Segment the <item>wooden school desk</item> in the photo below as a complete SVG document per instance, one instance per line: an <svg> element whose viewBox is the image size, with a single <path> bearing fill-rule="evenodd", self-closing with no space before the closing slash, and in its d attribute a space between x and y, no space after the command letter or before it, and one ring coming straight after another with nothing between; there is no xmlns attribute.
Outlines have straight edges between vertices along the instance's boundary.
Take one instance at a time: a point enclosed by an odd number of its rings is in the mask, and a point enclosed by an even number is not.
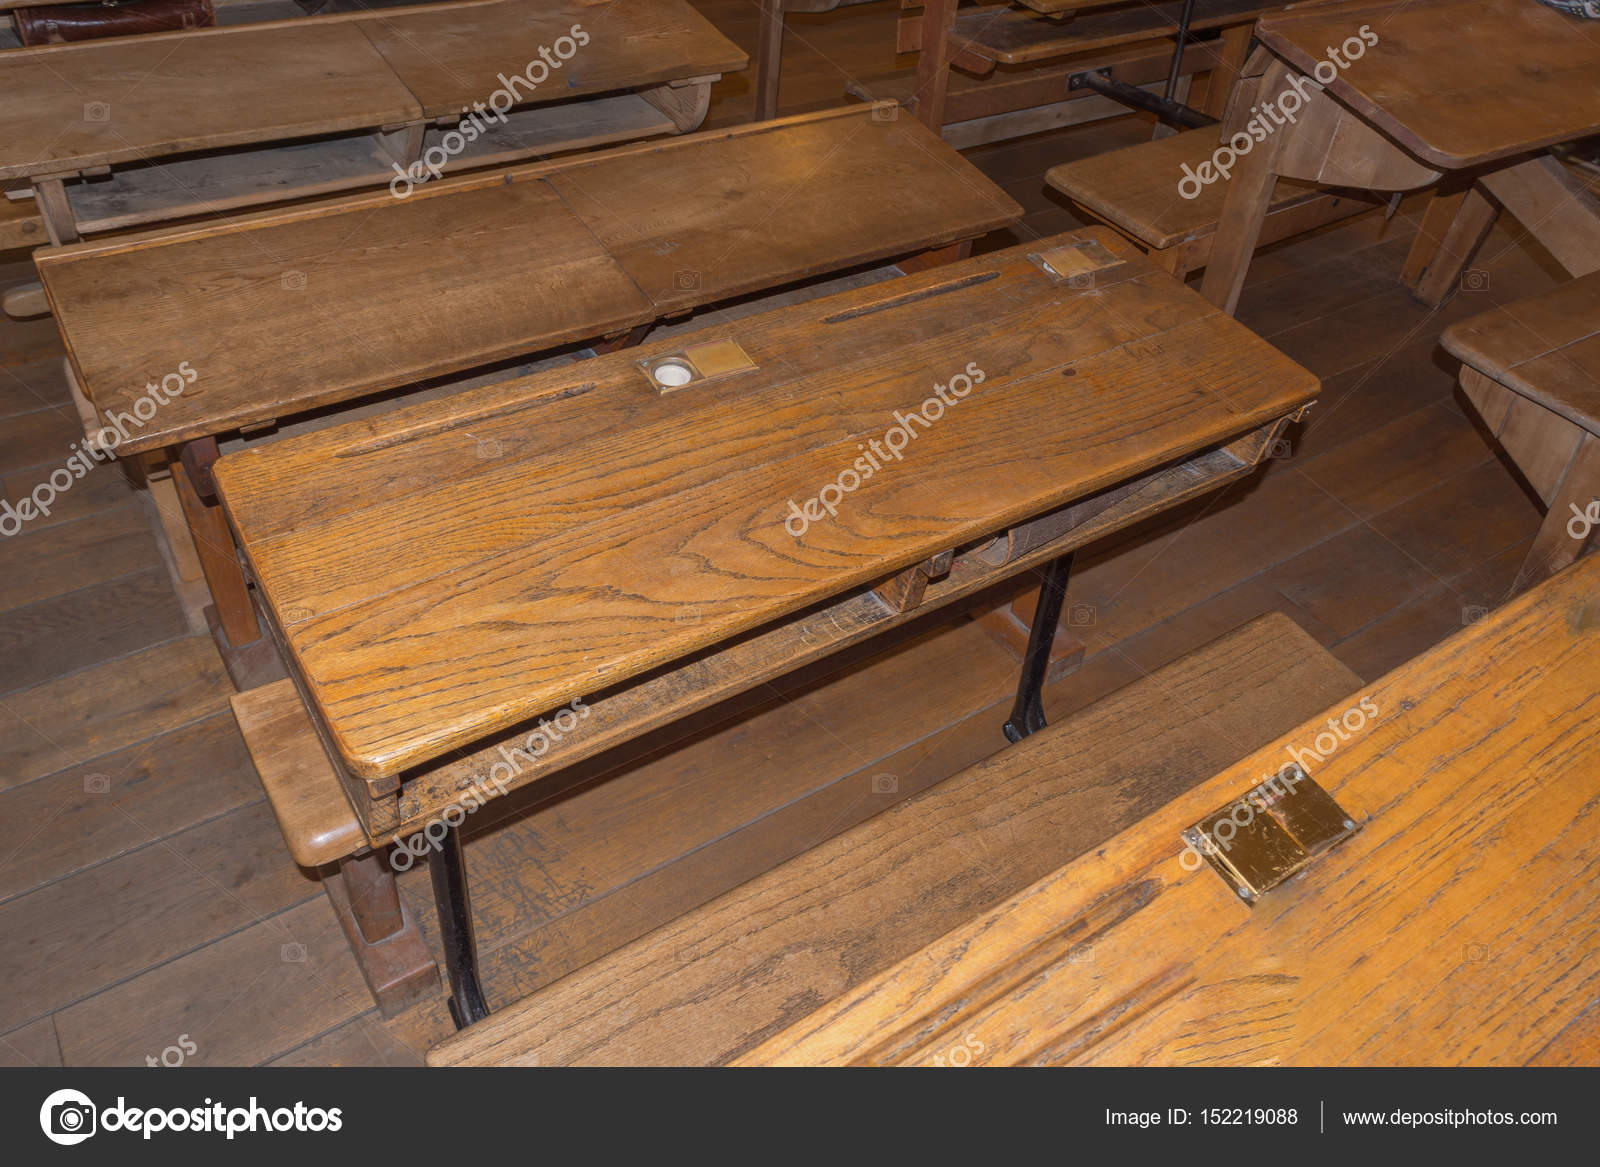
<svg viewBox="0 0 1600 1167"><path fill-rule="evenodd" d="M1600 784L1596 678L1600 673L1600 558L1590 556L1186 794L1109 841L787 1029L742 1060L762 1065L1591 1065L1600 1051L1600 1016L1595 1008L1600 953L1593 944L1600 840L1594 811ZM1309 770L1361 829L1249 907L1205 864L1185 864L1180 831L1239 798L1298 749L1301 754L1360 701L1378 711Z"/></svg>
<svg viewBox="0 0 1600 1167"><path fill-rule="evenodd" d="M274 799L296 818L285 834L332 841L316 855L324 863L432 826L545 716L577 700L587 711L533 764L503 779L507 791L1029 568L1047 570L1007 736L1016 741L1044 724L1039 692L1073 548L1249 473L1319 389L1315 379L1104 230L1092 228L222 458L215 476L293 676L235 699L242 723L276 721L273 742L244 727L265 782L317 793ZM482 1015L456 830L448 819L433 865L459 1021ZM326 743L326 764L281 743L300 689L302 739ZM296 766L279 778L274 756L293 752ZM335 821L304 821L313 800Z"/></svg>
<svg viewBox="0 0 1600 1167"><path fill-rule="evenodd" d="M1203 284L1203 294L1229 312L1234 310L1278 177L1385 192L1423 188L1448 179L1424 230L1431 232L1455 214L1417 288L1431 302L1442 297L1492 222L1495 204L1510 212L1574 276L1600 267L1600 205L1545 149L1600 132L1600 40L1592 23L1529 0L1413 0L1262 17L1255 29L1261 45L1223 124L1221 141L1270 115L1254 112L1270 104L1295 120L1276 129L1236 160ZM1350 62L1347 68L1334 67L1329 50ZM1316 88L1318 66L1327 91Z"/></svg>
<svg viewBox="0 0 1600 1167"><path fill-rule="evenodd" d="M483 0L151 34L0 51L0 183L33 194L53 241L66 243L84 234L385 183L445 140L472 103L487 103L502 89L487 131L461 146L447 163L455 172L545 154L698 128L715 78L745 66L747 57L682 0ZM567 34L582 24L585 44ZM501 77L524 73L509 89ZM559 67L546 66L542 47Z"/></svg>
<svg viewBox="0 0 1600 1167"><path fill-rule="evenodd" d="M228 530L209 488L218 435L271 426L307 411L571 342L621 334L700 306L861 263L887 260L971 239L1020 218L1021 208L915 120L857 107L609 150L475 177L424 184L404 199L381 191L181 228L43 250L35 258L68 351L88 429L95 430L140 411L116 449L118 455L181 447L185 471L178 483L220 619L225 656L260 637ZM185 365L196 373L191 387L152 410L147 388Z"/></svg>

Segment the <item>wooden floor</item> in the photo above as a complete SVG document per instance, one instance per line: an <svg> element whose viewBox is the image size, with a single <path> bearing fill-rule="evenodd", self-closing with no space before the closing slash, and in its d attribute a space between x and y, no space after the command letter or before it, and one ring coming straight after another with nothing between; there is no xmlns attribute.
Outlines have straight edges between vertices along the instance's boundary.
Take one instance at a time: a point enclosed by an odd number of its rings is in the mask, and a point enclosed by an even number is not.
<svg viewBox="0 0 1600 1167"><path fill-rule="evenodd" d="M53 514L0 543L0 936L0 1064L144 1064L146 1058L213 1064L413 1064L450 1027L441 1001L386 1023L376 1015L317 880L290 862L227 709L228 684L208 640L187 624L142 507L114 470L100 468L59 497ZM1540 518L1531 497L1470 421L1436 337L1447 323L1554 284L1551 262L1496 228L1469 290L1435 313L1416 305L1396 283L1416 214L1407 207L1389 223L1374 214L1257 257L1240 318L1326 380L1321 403L1261 476L1079 560L1068 610L1089 651L1082 669L1050 689L1052 714L1082 705L1257 614L1283 610L1364 678L1374 678L1475 618L1502 596ZM586 769L557 800L476 815L467 853L491 1005L526 993L728 885L995 750L1017 661L973 621L918 628L880 655L834 662L641 745L640 756ZM0 323L0 485L15 501L65 461L79 432L58 370L61 352L51 322ZM845 75L890 68L894 5L882 4L792 21L785 105L832 101ZM1048 165L1146 137L1149 128L1128 120L975 150L971 156L1030 212L1008 243L1076 225L1040 178ZM741 45L753 46L755 5L704 0L706 14ZM749 108L744 77L720 85L712 119L738 122ZM401 888L430 940L437 941L422 872L409 872ZM25 261L0 266L0 286L28 278Z"/></svg>

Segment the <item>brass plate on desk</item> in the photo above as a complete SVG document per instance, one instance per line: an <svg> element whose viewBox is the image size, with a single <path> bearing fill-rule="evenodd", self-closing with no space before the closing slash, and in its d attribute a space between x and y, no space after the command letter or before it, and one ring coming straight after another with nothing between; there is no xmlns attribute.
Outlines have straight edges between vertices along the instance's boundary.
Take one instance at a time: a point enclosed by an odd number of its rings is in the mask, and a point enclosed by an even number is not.
<svg viewBox="0 0 1600 1167"><path fill-rule="evenodd" d="M1188 848L1204 858L1240 898L1253 905L1262 894L1295 874L1320 855L1360 830L1359 824L1298 765L1292 765L1180 833Z"/></svg>

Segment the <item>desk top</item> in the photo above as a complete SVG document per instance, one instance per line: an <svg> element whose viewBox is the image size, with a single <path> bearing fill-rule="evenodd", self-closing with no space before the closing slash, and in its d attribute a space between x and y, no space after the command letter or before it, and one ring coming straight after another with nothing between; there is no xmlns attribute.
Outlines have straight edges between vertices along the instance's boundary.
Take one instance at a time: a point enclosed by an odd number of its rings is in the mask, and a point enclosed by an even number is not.
<svg viewBox="0 0 1600 1167"><path fill-rule="evenodd" d="M903 569L1300 409L1319 389L1315 378L1103 230L1087 230L831 297L222 458L215 469L225 504L313 704L352 772L366 778L391 774ZM723 373L660 393L638 363L699 346L695 361ZM856 480L830 516L813 500ZM1042 252L1074 279L1049 275L1029 257ZM934 420L901 421L913 409Z"/></svg>
<svg viewBox="0 0 1600 1167"><path fill-rule="evenodd" d="M973 1064L1205 1064L1384 1065L1592 1063L1600 1025L1592 1007L1600 954L1591 943L1600 842L1593 815L1599 770L1600 556L1592 556L1508 604L1085 855L776 1036L744 1059L753 1064L925 1064L972 1032L986 1048ZM1191 872L1180 860L1180 830L1236 799L1288 760L1291 746L1305 757L1312 776L1364 825L1361 831L1247 908L1204 862ZM1315 762L1306 752L1328 746L1328 715L1360 727ZM953 1040L939 1019L959 1015Z"/></svg>
<svg viewBox="0 0 1600 1167"><path fill-rule="evenodd" d="M682 0L508 0L504 3L393 10L368 16L360 26L380 54L416 98L429 118L459 113L473 102L485 102L519 69L540 83L533 89L518 83L519 102L542 102L739 70L747 65L747 55ZM555 58L555 68L539 62Z"/></svg>
<svg viewBox="0 0 1600 1167"><path fill-rule="evenodd" d="M0 179L71 172L88 167L189 151L357 130L421 120L423 110L353 20L332 17L172 32L0 51Z"/></svg>
<svg viewBox="0 0 1600 1167"><path fill-rule="evenodd" d="M1532 0L1409 0L1400 4L1378 4L1263 16L1255 29L1261 43L1304 73L1352 38L1359 44L1358 30L1366 24L1378 39L1327 85L1330 93L1412 154L1435 167L1454 169L1477 165L1600 132L1600 33L1593 22L1561 13Z"/></svg>
<svg viewBox="0 0 1600 1167"><path fill-rule="evenodd" d="M1021 208L912 117L883 118L862 105L642 144L463 179L424 184L404 200L382 191L185 228L39 250L34 256L81 385L103 416L130 411L155 383L187 361L199 379L130 433L118 451L129 453L296 414L321 405L656 320L664 314L845 267L977 236L1021 218Z"/></svg>
<svg viewBox="0 0 1600 1167"><path fill-rule="evenodd" d="M1469 366L1594 433L1600 425L1600 271L1568 281L1547 292L1497 308L1448 327L1440 340L1445 349Z"/></svg>
<svg viewBox="0 0 1600 1167"><path fill-rule="evenodd" d="M517 105L538 104L604 91L737 70L747 57L682 0L488 0L200 29L0 51L0 179L74 172L84 168L196 151L380 128L458 113L472 102L488 102L507 76L538 61L541 46L557 55L570 47L555 42L580 23L590 38L538 86L517 85Z"/></svg>

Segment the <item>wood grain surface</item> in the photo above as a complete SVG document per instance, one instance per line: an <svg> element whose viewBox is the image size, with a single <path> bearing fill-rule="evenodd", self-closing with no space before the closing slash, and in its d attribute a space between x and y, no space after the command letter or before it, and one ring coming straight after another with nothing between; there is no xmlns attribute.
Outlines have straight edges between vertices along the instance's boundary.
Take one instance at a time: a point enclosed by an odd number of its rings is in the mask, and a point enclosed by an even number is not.
<svg viewBox="0 0 1600 1167"><path fill-rule="evenodd" d="M747 57L683 0L491 0L350 13L0 51L0 179L52 174L191 151L366 130L458 114L507 86L501 76L525 75L512 92L518 105L541 104L602 92L743 69ZM562 61L556 41L580 23L591 39ZM530 63L542 61L541 47L557 65L539 85L527 82Z"/></svg>
<svg viewBox="0 0 1600 1167"><path fill-rule="evenodd" d="M1600 272L1574 279L1538 296L1499 307L1448 327L1440 339L1444 348L1467 365L1590 432L1600 434Z"/></svg>
<svg viewBox="0 0 1600 1167"><path fill-rule="evenodd" d="M516 74L524 73L515 91L523 102L544 102L692 77L739 71L749 63L746 54L682 0L504 0L499 3L466 7L436 6L420 11L401 9L371 14L358 26L431 118L459 113L473 102L484 102ZM582 35L568 36L577 27Z"/></svg>
<svg viewBox="0 0 1600 1167"><path fill-rule="evenodd" d="M0 52L0 179L73 172L84 168L188 151L362 129L421 119L422 107L354 23L347 21L291 21L89 41Z"/></svg>
<svg viewBox="0 0 1600 1167"><path fill-rule="evenodd" d="M844 833L469 1028L429 1052L433 1065L722 1064L804 1016L812 1004L855 986L1143 817L1226 763L1359 686L1359 680L1286 617L1275 613L1236 630Z"/></svg>
<svg viewBox="0 0 1600 1167"><path fill-rule="evenodd" d="M753 1064L930 1064L972 1034L985 1049L974 1064L1249 1065L1521 1065L1536 1061L1596 1004L1595 865L1599 858L1595 674L1600 665L1600 559L1590 556L1124 831L1096 854L1073 862L818 1011L748 1055ZM1362 825L1360 832L1249 909L1203 862L1192 871L1181 860L1179 831L1239 797L1289 759L1298 750L1314 778ZM1304 753L1330 740L1328 717L1344 720L1361 698L1378 711L1317 761ZM1586 1063L1599 1055L1590 1025Z"/></svg>
<svg viewBox="0 0 1600 1167"><path fill-rule="evenodd" d="M756 368L660 394L637 363L680 350L682 337L223 458L216 472L236 529L314 702L351 770L368 778L392 773L634 676L1298 411L1317 391L1317 380L1151 265L1109 231L1088 230L749 319L702 337L737 340ZM831 517L796 532L791 511L839 477L909 409L936 419L915 423L903 457L862 482ZM1105 266L1065 279L1049 276L1029 256L1037 252L1095 262ZM946 410L934 390L965 370L973 388Z"/></svg>
<svg viewBox="0 0 1600 1167"><path fill-rule="evenodd" d="M1259 41L1304 74L1326 60L1366 23L1377 40L1346 68L1339 68L1326 90L1422 161L1447 170L1469 167L1600 132L1600 42L1590 22L1526 0L1419 0L1415 2L1264 15L1256 26Z"/></svg>
<svg viewBox="0 0 1600 1167"><path fill-rule="evenodd" d="M424 184L405 199L382 192L245 216L232 220L39 251L35 257L83 388L103 416L132 409L147 388L187 360L200 376L193 386L164 405L118 449L127 453L289 416L319 406L521 353L610 333L674 311L828 270L970 238L1017 220L1022 210L967 162L907 115L889 120L859 106L717 132L697 134L473 178ZM308 311L317 315L315 343L294 346L294 360L284 360L286 338L304 335Z"/></svg>

